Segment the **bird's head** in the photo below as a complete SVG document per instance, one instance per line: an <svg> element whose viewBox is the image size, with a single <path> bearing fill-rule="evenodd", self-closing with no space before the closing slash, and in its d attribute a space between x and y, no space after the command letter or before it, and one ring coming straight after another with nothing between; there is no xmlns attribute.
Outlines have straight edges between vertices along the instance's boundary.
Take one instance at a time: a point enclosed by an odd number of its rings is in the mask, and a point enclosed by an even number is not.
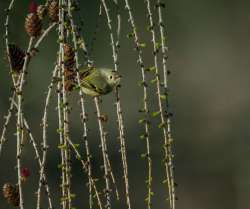
<svg viewBox="0 0 250 209"><path fill-rule="evenodd" d="M111 69L102 68L101 71L103 75L106 79L109 85L113 87L119 85L121 77L118 73L118 72Z"/></svg>

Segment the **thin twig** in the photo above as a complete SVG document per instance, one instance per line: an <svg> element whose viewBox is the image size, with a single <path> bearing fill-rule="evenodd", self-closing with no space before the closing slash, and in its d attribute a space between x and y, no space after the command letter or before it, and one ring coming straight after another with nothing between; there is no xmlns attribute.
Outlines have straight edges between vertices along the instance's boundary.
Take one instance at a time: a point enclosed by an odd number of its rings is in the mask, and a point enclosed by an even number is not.
<svg viewBox="0 0 250 209"><path fill-rule="evenodd" d="M33 48L33 49L37 49L40 45L41 43L44 39L49 33L57 24L55 21L54 23L53 23L44 31L35 44Z"/></svg>
<svg viewBox="0 0 250 209"><path fill-rule="evenodd" d="M103 125L101 119L100 104L99 104L100 102L98 97L95 97L94 100L96 108L98 121L100 136L101 142L101 146L103 158L104 174L105 183L106 187L105 190L106 204L106 208L109 209L111 208L111 197L110 193L111 193L109 177L109 170L110 168L108 164L107 148L106 141L106 134L104 131Z"/></svg>
<svg viewBox="0 0 250 209"><path fill-rule="evenodd" d="M58 103L57 101L58 119L58 130L60 141L60 146L63 146L64 142L63 135L63 130L62 113L62 107L61 107L63 103L62 100L61 90L62 88L62 83L63 82L59 81L57 87ZM63 149L60 150L61 154L61 162L62 176L61 174L62 185L61 190L62 188L62 201L63 209L66 209L65 197L66 195L65 187L66 183L65 171L65 158ZM62 78L61 71L61 69L58 73L58 78Z"/></svg>
<svg viewBox="0 0 250 209"><path fill-rule="evenodd" d="M111 179L114 186L116 197L117 200L121 199L120 198L118 190L117 185L114 174L112 170L111 164L109 159L106 154L106 158L108 159L106 159L108 164L109 170L109 174Z"/></svg>
<svg viewBox="0 0 250 209"><path fill-rule="evenodd" d="M4 116L5 121L4 123L2 132L0 142L0 157L2 152L4 142L6 141L6 137L5 137L8 125L10 121L12 114L12 110L13 112L14 105L12 101L12 99L13 101L16 95L15 91L10 99L10 108L9 106L8 112L6 116Z"/></svg>
<svg viewBox="0 0 250 209"><path fill-rule="evenodd" d="M9 51L9 27L10 11L12 10L15 0L11 0L9 5L7 9L6 8L6 13L5 28L5 41L7 56L9 64L10 70L11 68L11 74L13 71L11 63L11 59Z"/></svg>
<svg viewBox="0 0 250 209"><path fill-rule="evenodd" d="M80 4L80 0L74 0L76 1L70 0L68 0L71 7L71 11L68 10L68 17L69 17L72 30L73 43L75 42L74 39L78 42L76 42L79 47L79 48L83 50L85 62L84 65L92 65L93 63L90 59L90 54L87 48L87 45L83 37L83 31L84 27L80 27L83 26L83 19L81 15ZM77 15L80 21L80 26L75 24L72 12L74 10L79 13ZM74 1L74 7L72 7L73 3ZM74 34L76 37L74 38ZM94 40L94 37L93 38Z"/></svg>
<svg viewBox="0 0 250 209"><path fill-rule="evenodd" d="M94 58L95 48L95 44L97 40L98 34L100 33L99 29L100 31L100 26L102 18L102 7L100 4L99 8L98 15L96 22L94 31L89 45L89 57L90 55L93 60Z"/></svg>

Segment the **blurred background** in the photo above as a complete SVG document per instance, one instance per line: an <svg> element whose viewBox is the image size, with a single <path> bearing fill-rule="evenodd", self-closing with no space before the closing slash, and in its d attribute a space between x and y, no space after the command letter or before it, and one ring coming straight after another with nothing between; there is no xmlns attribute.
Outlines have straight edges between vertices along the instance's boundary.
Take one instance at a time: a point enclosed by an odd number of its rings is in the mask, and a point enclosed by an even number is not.
<svg viewBox="0 0 250 209"><path fill-rule="evenodd" d="M225 0L181 0L170 1L166 0L164 18L167 23L169 54L168 66L172 73L169 79L171 110L174 115L172 120L173 134L175 141L175 171L178 197L177 208L188 209L250 209L249 197L250 193L250 150L248 121L250 117L250 96L249 92L250 74L250 2ZM127 21L127 14L124 10L124 2L120 0L122 18L121 47L119 55L120 65L119 70L123 77L121 90L122 104L125 116L130 184L133 208L145 208L146 186L146 161L139 156L146 151L145 142L139 138L144 128L137 122L141 116L138 110L142 104L142 90L137 84L140 79L140 71L136 63L137 56L133 42L126 37L130 30ZM33 133L40 144L42 135L40 126L46 94L57 52L56 32L53 32L41 45L39 54L30 63L25 90L24 111ZM99 1L81 1L81 10L77 17L81 16L83 20L82 32L90 50L91 56L97 67L113 67L113 63L108 31L104 17L98 19ZM58 146L59 140L57 132L56 95L54 91L49 112L49 149L47 170L57 209L59 204L60 169L56 166L60 163ZM164 178L164 171L162 161L163 153L162 146L163 140L159 131L156 127L157 119L152 119L151 145L153 157L153 208L166 209L166 187L161 183ZM124 193L119 145L113 94L103 97L102 111L110 116L104 128L109 132L108 145L112 165L121 194ZM8 140L4 147L0 162L0 187L6 182L16 183L15 130L15 121L13 117L6 136ZM10 40L24 49L27 48L28 38L24 30L24 20L30 0L18 1L11 13L10 28ZM90 147L93 157L94 175L102 179L103 172L100 168L102 162L98 130L92 98L87 97L86 107L89 115L89 133ZM25 185L25 201L26 209L34 208L38 178L37 165L31 145L28 142L23 151L23 165L30 168L31 176ZM152 47L150 41L150 34L146 29L147 25L145 1L131 1L141 41L147 44L143 55L146 66L153 66ZM5 53L4 42L0 41L0 109L0 127L3 128L3 118L8 109L12 83L8 70L7 63L4 59ZM87 207L86 175L82 174L79 162L75 160L73 164L73 192L77 195L73 205L78 209ZM82 139L82 128L80 122L79 96L74 91L70 96L70 104L72 108L70 130L73 142L80 143ZM0 34L4 36L4 10L10 1L0 0ZM157 107L155 96L155 85L150 87L150 110L155 111ZM0 208L11 208L0 194ZM125 208L125 201L118 202L114 199L114 207ZM81 54L81 64L85 61ZM45 198L43 208L47 207ZM115 18L115 11L111 16ZM100 180L99 187L103 186ZM99 27L95 29L98 21ZM40 4L44 2L36 0ZM154 77L150 74L149 79ZM95 36L96 40L92 43Z"/></svg>

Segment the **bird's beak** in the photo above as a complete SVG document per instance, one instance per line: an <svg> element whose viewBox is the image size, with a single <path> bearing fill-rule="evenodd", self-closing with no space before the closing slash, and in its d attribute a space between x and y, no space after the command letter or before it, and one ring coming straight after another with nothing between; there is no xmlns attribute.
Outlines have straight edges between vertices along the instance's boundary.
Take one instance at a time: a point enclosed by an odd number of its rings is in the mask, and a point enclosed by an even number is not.
<svg viewBox="0 0 250 209"><path fill-rule="evenodd" d="M115 79L121 79L122 76L118 74L116 74L115 77Z"/></svg>

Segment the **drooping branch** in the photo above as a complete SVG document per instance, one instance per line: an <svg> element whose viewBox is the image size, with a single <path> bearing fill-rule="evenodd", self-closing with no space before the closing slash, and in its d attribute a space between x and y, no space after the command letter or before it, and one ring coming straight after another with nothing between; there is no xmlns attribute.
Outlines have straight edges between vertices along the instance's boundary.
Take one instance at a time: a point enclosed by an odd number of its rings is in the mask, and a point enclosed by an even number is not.
<svg viewBox="0 0 250 209"><path fill-rule="evenodd" d="M120 148L122 160L123 170L124 181L125 185L126 201L128 208L129 209L131 209L131 205L130 198L129 190L128 171L126 148L125 131L125 129L123 115L120 96L119 88L118 86L115 90L116 100L115 102L116 108L119 133L120 144ZM112 48L113 59L114 63L114 67L115 71L118 71L118 55L119 41L121 26L121 18L119 13L118 12L117 19L117 42L115 43L114 37L112 29L112 25L111 23L112 21L110 17L109 10L108 8L105 0L101 0L106 16L107 21L107 25L109 29L110 35L110 40ZM118 6L117 2L115 2L117 7Z"/></svg>
<svg viewBox="0 0 250 209"><path fill-rule="evenodd" d="M155 25L153 19L153 14L151 8L151 4L150 0L145 0L147 11L149 22L149 26L148 28L151 33L153 48L154 64L155 78L156 82L156 86L157 92L156 92L158 104L159 111L155 112L154 115L156 115L160 114L161 118L161 123L164 124L165 122L164 118L164 114L162 106L162 98L165 98L161 96L160 77L158 63L158 52L156 36L155 29L154 30ZM168 168L169 167L166 167L166 171L168 179L168 187L170 203L170 207L172 208L172 195L171 197L172 190L171 185L169 180L170 172ZM148 208L150 208L151 200L150 190L152 182L151 181L151 177L149 177L148 184L149 192L148 190L149 195L148 200ZM150 150L150 147L148 141L147 143L147 151L149 154ZM163 128L164 134L164 139L165 137L165 131ZM149 164L149 168L153 166ZM150 175L152 172L153 171L150 171Z"/></svg>
<svg viewBox="0 0 250 209"><path fill-rule="evenodd" d="M27 53L25 56L24 60L24 64L22 70L20 74L20 81L19 85L17 89L18 100L17 115L17 125L16 123L17 129L17 160L18 178L18 182L20 201L20 208L23 209L24 209L24 204L22 186L21 167L21 153L22 131L23 127L22 120L22 113L23 93L23 87L25 79L25 75L27 70L28 62L30 55L31 48L34 40L34 37L31 37L29 43L27 51Z"/></svg>
<svg viewBox="0 0 250 209"><path fill-rule="evenodd" d="M45 102L44 110L42 122L43 134L42 138L43 138L42 146L43 146L42 150L43 152L43 156L41 161L40 159L40 177L38 189L37 194L37 208L40 208L41 196L41 187L43 184L43 177L45 174L45 166L47 155L48 148L47 141L47 135L48 119L48 110L53 87L56 81L56 79L55 79L58 72L58 66L57 63L53 71L52 79L49 85L48 90L48 91Z"/></svg>
<svg viewBox="0 0 250 209"><path fill-rule="evenodd" d="M60 82L58 82L58 87L57 91L58 95L58 118L59 126L60 146L62 146L61 150L60 148L61 154L61 164L62 184L61 188L62 190L61 203L64 209L68 208L67 207L67 203L71 202L68 198L68 192L67 181L68 179L66 171L67 169L67 154L66 150L68 149L66 138L68 137L66 132L68 131L68 127L66 119L66 113L65 112L68 105L67 103L64 103L66 99L65 91L64 86L65 81L64 76L64 65L63 61L64 57L64 50L63 45L64 47L65 39L64 34L65 30L64 26L65 22L65 12L64 7L65 5L63 0L59 0L59 25L58 29L59 43L58 62L59 68L58 77L60 80Z"/></svg>
<svg viewBox="0 0 250 209"><path fill-rule="evenodd" d="M61 148L60 146L61 161L60 168L61 166L61 178L62 182L61 186L62 194L62 201L63 209L67 208L66 207L66 203L65 200L66 192L65 187L66 183L65 170L65 162L64 147L63 131L62 106L63 105L62 96L61 89L62 91L62 83L63 82L59 81L57 87L57 95L58 97L57 102L58 120L58 130L60 141L59 140ZM61 80L62 76L61 74L61 70L59 70L57 75L60 80Z"/></svg>
<svg viewBox="0 0 250 209"><path fill-rule="evenodd" d="M105 189L106 205L105 205L107 209L110 209L111 207L111 191L109 177L109 171L110 167L108 163L108 158L107 153L108 153L107 149L106 134L104 131L103 124L102 125L100 106L100 101L98 97L95 97L94 100L96 108L100 134L101 144L102 153L104 170L104 176L106 188Z"/></svg>
<svg viewBox="0 0 250 209"><path fill-rule="evenodd" d="M63 127L62 131L63 133L63 139L64 149L63 149L65 161L64 159L63 171L65 168L65 184L61 186L65 187L66 195L67 196L63 196L63 206L65 201L66 205L67 203L66 208L71 208L72 206L71 190L70 167L70 153L68 148L69 132L69 107L68 98L66 90L65 66L64 61L65 52L64 51L64 45L66 40L65 33L66 27L65 29L66 15L66 7L67 5L65 0L59 0L59 38L60 42L59 59L59 68L61 72L60 74L62 79L62 90L61 88L62 95L63 119L62 123Z"/></svg>
<svg viewBox="0 0 250 209"><path fill-rule="evenodd" d="M79 93L80 98L81 114L81 121L83 125L83 139L85 147L87 160L88 176L89 201L89 205L90 209L92 209L93 205L92 186L92 181L91 183L92 175L91 156L90 151L89 144L87 136L88 135L87 120L87 116L85 108L85 104L84 95L81 89L82 88L80 88ZM71 0L68 0L68 14L70 22L71 28L72 37L75 51L74 56L75 61L77 85L80 87L80 85L81 81L80 80L79 67L80 67L78 55L78 50L77 37L79 37L79 33L78 35L77 32L76 26L74 22L72 11L72 4ZM88 60L88 53L86 48L84 44L83 47L84 53ZM85 43L83 39L83 37L81 43ZM97 197L99 200L99 196L97 191Z"/></svg>
<svg viewBox="0 0 250 209"><path fill-rule="evenodd" d="M34 137L33 136L31 132L30 127L28 124L27 120L24 117L22 112L23 124L25 129L28 133L30 139L30 143L31 143L34 149L35 153L35 157L38 162L40 170L41 170L42 164L41 158L38 149L39 149ZM53 208L52 204L50 188L48 185L47 178L45 173L43 173L43 185L45 186L47 197L48 195L48 200L50 208ZM15 101L14 100L12 104L17 108L17 105Z"/></svg>
<svg viewBox="0 0 250 209"><path fill-rule="evenodd" d="M0 140L0 157L2 152L4 142L6 141L6 134L7 128L11 118L14 107L14 105L12 101L12 99L13 101L16 95L15 91L10 99L10 106L8 110L8 112L6 116L4 116L5 121L4 123L2 132Z"/></svg>
<svg viewBox="0 0 250 209"><path fill-rule="evenodd" d="M69 144L73 150L75 154L76 159L80 161L82 166L83 171L88 174L88 162L84 161L81 155L77 149L75 144L69 139L68 138L68 142ZM100 196L97 189L95 181L96 180L91 177L90 180L91 184L93 188L94 194L95 192L95 196L97 199L98 206L100 209L104 209L103 208L101 201Z"/></svg>
<svg viewBox="0 0 250 209"><path fill-rule="evenodd" d="M143 118L139 120L139 123L143 123L144 125L144 132L141 136L141 138L145 139L147 148L147 151L145 155L146 158L148 163L148 172L147 185L148 189L146 201L147 201L147 205L148 209L152 208L151 207L151 199L152 193L151 189L152 181L152 161L150 151L150 121L149 117L148 98L148 85L146 81L146 72L144 62L142 56L142 50L141 45L137 31L135 22L131 8L128 0L124 0L126 5L125 7L128 12L129 18L128 20L132 29L132 35L131 35L134 41L136 50L137 50L138 55L138 59L137 61L140 67L141 72L142 80L140 84L143 88L143 109L139 110L144 114Z"/></svg>
<svg viewBox="0 0 250 209"><path fill-rule="evenodd" d="M171 132L171 114L169 110L168 86L168 75L170 71L168 71L167 66L167 61L168 57L167 53L166 38L165 33L166 35L166 27L163 20L162 9L166 5L159 0L157 1L157 5L158 11L158 17L159 23L158 23L160 30L161 44L161 48L163 57L162 60L163 70L163 74L164 94L166 98L166 114L164 115L166 119L165 118L166 121L162 120L164 119L161 115L162 124L164 121L165 139L164 144L165 156L166 160L165 161L165 167L168 167L169 171L168 183L171 188L171 192L170 197L172 200L172 208L175 209L176 207L175 200L176 202L175 185L173 163L173 150L172 146L173 140Z"/></svg>

